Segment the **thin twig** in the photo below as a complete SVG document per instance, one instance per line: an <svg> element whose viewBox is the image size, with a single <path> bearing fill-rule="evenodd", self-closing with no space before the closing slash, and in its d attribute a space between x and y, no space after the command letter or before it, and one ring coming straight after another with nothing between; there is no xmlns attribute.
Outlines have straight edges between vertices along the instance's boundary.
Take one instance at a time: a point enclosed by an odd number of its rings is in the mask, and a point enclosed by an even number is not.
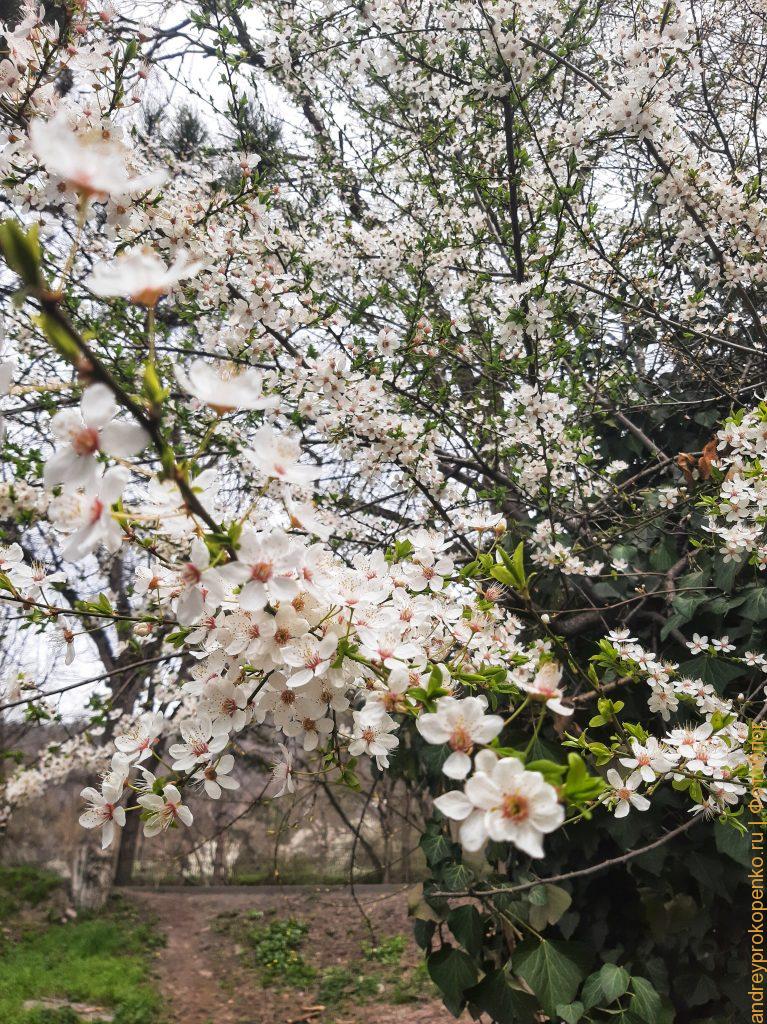
<svg viewBox="0 0 767 1024"><path fill-rule="evenodd" d="M430 897L468 897L483 898L490 895L513 894L548 884L552 884L571 879L588 876L629 861L657 848L687 831L703 818L704 814L697 814L676 828L644 847L581 869L542 878L514 886L452 892L436 891L428 893Z"/></svg>

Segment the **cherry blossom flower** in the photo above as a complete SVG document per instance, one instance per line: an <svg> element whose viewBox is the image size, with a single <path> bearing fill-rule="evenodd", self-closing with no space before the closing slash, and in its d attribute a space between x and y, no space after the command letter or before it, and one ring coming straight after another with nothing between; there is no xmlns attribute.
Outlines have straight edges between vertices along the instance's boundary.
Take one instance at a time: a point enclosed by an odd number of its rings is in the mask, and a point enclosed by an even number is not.
<svg viewBox="0 0 767 1024"><path fill-rule="evenodd" d="M7 546L0 546L0 571L10 577L14 582L17 575L24 567L24 556L22 548L18 543L15 542Z"/></svg>
<svg viewBox="0 0 767 1024"><path fill-rule="evenodd" d="M280 743L278 745L283 758L272 766L272 779L276 782L281 784L281 788L275 793L275 797L279 797L283 795L287 792L291 793L295 792L296 787L294 777L293 756L284 744Z"/></svg>
<svg viewBox="0 0 767 1024"><path fill-rule="evenodd" d="M62 549L63 558L72 561L78 561L103 544L112 553L121 546L123 532L119 522L113 517L112 507L119 499L130 477L130 473L126 468L118 466L109 469L83 492L75 494L65 493L52 500L49 510L49 517L56 526L72 535Z"/></svg>
<svg viewBox="0 0 767 1024"><path fill-rule="evenodd" d="M675 762L677 756L670 756L670 752L663 749L657 739L651 737L643 744L633 738L631 739L632 757L618 758L623 766L634 770L629 777L630 782L639 782L652 783L660 773L661 776L670 770Z"/></svg>
<svg viewBox="0 0 767 1024"><path fill-rule="evenodd" d="M330 633L320 640L309 633L285 647L283 651L283 659L287 665L299 670L290 674L287 683L289 687L295 689L305 686L314 679L324 675L330 666L332 658L337 648L337 638Z"/></svg>
<svg viewBox="0 0 767 1024"><path fill-rule="evenodd" d="M283 731L286 736L301 738L303 747L306 752L310 752L316 749L321 741L333 731L333 721L323 714L309 712L302 713L300 718L296 717L283 727Z"/></svg>
<svg viewBox="0 0 767 1024"><path fill-rule="evenodd" d="M452 751L441 768L449 778L463 779L470 773L472 764L470 756L476 744L487 744L497 736L503 728L503 719L499 716L486 714L487 700L482 696L460 699L442 696L437 703L437 712L420 715L416 721L417 730L429 744L448 744Z"/></svg>
<svg viewBox="0 0 767 1024"><path fill-rule="evenodd" d="M225 590L224 582L219 572L210 568L210 553L206 544L199 537L195 537L191 543L189 560L180 573L181 590L177 598L176 613L178 620L182 625L190 625L198 621L203 613L207 597L211 596L214 600L220 600Z"/></svg>
<svg viewBox="0 0 767 1024"><path fill-rule="evenodd" d="M708 650L709 640L707 636L702 636L694 632L692 640L687 642L687 646L693 654L703 653Z"/></svg>
<svg viewBox="0 0 767 1024"><path fill-rule="evenodd" d="M231 680L223 680L210 683L204 688L202 696L202 705L213 720L213 732L226 731L240 731L246 725L246 718L247 692L245 686L235 685Z"/></svg>
<svg viewBox="0 0 767 1024"><path fill-rule="evenodd" d="M217 762L210 762L193 774L192 778L199 782L208 796L213 799L219 799L223 789L233 790L240 787L240 783L229 776L234 766L234 756L225 753Z"/></svg>
<svg viewBox="0 0 767 1024"><path fill-rule="evenodd" d="M2 558L0 554L0 572L5 571L14 587L25 597L34 600L42 595L46 587L56 583L62 583L66 581L66 574L62 571L48 572L45 566L41 563L36 561L28 565L21 561L8 571L2 569Z"/></svg>
<svg viewBox="0 0 767 1024"><path fill-rule="evenodd" d="M275 409L280 402L277 396L262 394L263 376L257 369L249 368L240 371L233 365L211 364L201 359L196 359L186 372L179 364L174 367L177 380L185 391L221 415L240 410L258 410Z"/></svg>
<svg viewBox="0 0 767 1024"><path fill-rule="evenodd" d="M238 550L238 560L223 567L220 574L231 584L244 584L238 598L241 609L247 612L257 612L263 609L270 600L283 601L289 600L299 592L296 574L298 564L297 551L290 537L282 531L276 529L270 533L263 533L246 526L241 535Z"/></svg>
<svg viewBox="0 0 767 1024"><path fill-rule="evenodd" d="M517 685L534 700L545 702L546 706L557 714L567 716L572 715L574 709L563 704L561 699L563 692L559 686L563 673L562 667L554 662L546 662L537 672L531 683L520 681Z"/></svg>
<svg viewBox="0 0 767 1024"><path fill-rule="evenodd" d="M408 568L407 573L408 584L411 589L417 592L426 590L439 591L443 588L445 578L453 572L454 564L452 559L445 556L439 557L433 552L425 549Z"/></svg>
<svg viewBox="0 0 767 1024"><path fill-rule="evenodd" d="M628 815L632 806L640 811L647 811L650 806L650 801L645 797L635 792L641 783L641 775L635 771L629 779L623 780L615 768L607 771L607 780L612 788L609 792L602 794L601 800L614 806L614 814L616 818L622 818Z"/></svg>
<svg viewBox="0 0 767 1024"><path fill-rule="evenodd" d="M358 632L361 641L360 652L372 661L391 669L401 668L403 662L418 656L419 651L414 643L403 639L401 630L397 628L390 628L383 630L361 627Z"/></svg>
<svg viewBox="0 0 767 1024"><path fill-rule="evenodd" d="M145 837L150 838L170 828L180 822L187 826L191 826L193 819L192 811L186 806L182 804L181 795L176 786L172 784L164 785L163 794L148 793L138 797L138 803L149 812L144 824L143 833Z"/></svg>
<svg viewBox="0 0 767 1024"><path fill-rule="evenodd" d="M90 806L80 815L79 824L88 829L102 827L102 849L109 847L115 838L115 826L123 827L125 823L125 809L117 804L122 794L122 788L106 781L102 785L101 792L92 787L86 787L81 792L81 797L87 801Z"/></svg>
<svg viewBox="0 0 767 1024"><path fill-rule="evenodd" d="M374 702L368 702L363 709L353 712L354 729L349 749L350 756L358 757L364 753L376 758L376 763L380 769L389 768L389 753L399 745L398 737L391 734L397 729L397 724L385 710L382 705Z"/></svg>
<svg viewBox="0 0 767 1024"><path fill-rule="evenodd" d="M188 253L181 251L176 254L173 264L168 267L163 260L147 247L126 251L111 263L98 263L84 283L98 297L121 297L143 306L154 307L162 296L167 294L182 280L196 274L203 264L191 260Z"/></svg>
<svg viewBox="0 0 767 1024"><path fill-rule="evenodd" d="M181 732L183 743L172 744L169 748L169 754L173 759L172 768L177 771L187 771L197 764L208 761L221 752L226 746L228 742L228 729L224 728L219 734L214 734L213 724L207 715L200 715L194 722L181 724Z"/></svg>
<svg viewBox="0 0 767 1024"><path fill-rule="evenodd" d="M255 658L264 651L268 640L274 636L276 630L275 617L265 613L250 613L237 609L227 617L219 632L218 639L228 654L248 659Z"/></svg>
<svg viewBox="0 0 767 1024"><path fill-rule="evenodd" d="M286 508L290 521L291 527L324 540L331 536L332 528L319 517L315 505L311 502L294 502L289 495L285 495L285 502Z"/></svg>
<svg viewBox="0 0 767 1024"><path fill-rule="evenodd" d="M477 755L477 772L465 783L464 792L454 791L445 794L434 801L435 807L448 817L461 822L459 833L462 846L469 852L480 850L488 838L498 842L510 842L529 856L539 859L544 854L542 842L543 836L557 829L564 822L564 810L558 802L556 790L544 780L540 773L527 771L521 761L515 758L496 759L488 750Z"/></svg>
<svg viewBox="0 0 767 1024"><path fill-rule="evenodd" d="M84 390L79 410L61 410L51 420L51 429L58 441L65 444L44 465L44 482L47 488L61 483L68 489L91 486L99 473L95 455L100 452L123 458L136 454L148 444L149 436L139 424L123 421L115 421L117 406L111 391L104 384L96 383Z"/></svg>
<svg viewBox="0 0 767 1024"><path fill-rule="evenodd" d="M253 436L253 445L243 453L257 469L265 475L290 484L306 485L322 475L322 469L299 464L301 449L299 443L283 433L277 433L271 427L265 426L258 429Z"/></svg>
<svg viewBox="0 0 767 1024"><path fill-rule="evenodd" d="M165 717L160 713L147 712L140 717L137 722L124 732L116 736L114 742L116 749L128 758L132 763L139 764L152 754L152 748L163 731L165 726Z"/></svg>
<svg viewBox="0 0 767 1024"><path fill-rule="evenodd" d="M140 176L130 177L126 167L128 153L125 147L114 138L107 138L98 130L76 132L70 124L66 114L62 112L47 121L35 118L29 126L29 136L33 152L49 173L62 180L67 186L83 195L105 199L108 195L119 196L148 190L162 185L167 176L164 171L156 171Z"/></svg>

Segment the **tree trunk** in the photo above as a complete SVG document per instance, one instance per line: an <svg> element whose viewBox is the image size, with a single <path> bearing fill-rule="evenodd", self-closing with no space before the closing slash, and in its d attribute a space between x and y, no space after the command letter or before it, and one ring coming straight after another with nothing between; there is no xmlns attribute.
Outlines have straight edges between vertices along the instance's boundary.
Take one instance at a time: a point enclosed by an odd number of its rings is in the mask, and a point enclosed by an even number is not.
<svg viewBox="0 0 767 1024"><path fill-rule="evenodd" d="M101 909L105 904L109 895L113 871L113 854L111 850L100 850L100 836L93 836L89 834L86 840L80 844L76 851L73 866L71 884L73 903L77 910L95 911Z"/></svg>
<svg viewBox="0 0 767 1024"><path fill-rule="evenodd" d="M132 879L141 821L139 813L133 811L126 815L126 824L120 831L120 842L115 871L114 880L114 885L129 885ZM137 805L137 795L131 791L130 796L126 804L126 810Z"/></svg>
<svg viewBox="0 0 767 1024"><path fill-rule="evenodd" d="M214 883L221 884L226 882L225 842L225 832L222 831L216 838L214 852L212 870L212 879Z"/></svg>

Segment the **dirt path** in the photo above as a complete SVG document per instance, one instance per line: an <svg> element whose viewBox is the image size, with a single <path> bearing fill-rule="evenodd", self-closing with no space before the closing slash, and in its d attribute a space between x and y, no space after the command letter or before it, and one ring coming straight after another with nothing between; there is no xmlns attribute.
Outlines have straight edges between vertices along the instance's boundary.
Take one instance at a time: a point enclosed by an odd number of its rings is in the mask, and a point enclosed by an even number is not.
<svg viewBox="0 0 767 1024"><path fill-rule="evenodd" d="M375 994L377 968L360 953L371 940L370 930L348 890L337 887L272 887L140 888L122 889L123 894L156 916L168 942L157 954L156 979L168 1002L172 1024L447 1024L454 1019L428 991L428 983L416 982L407 997L412 1000L395 1006L384 983L380 999ZM255 911L265 914L263 920L299 919L309 927L300 952L316 971L346 972L360 980L366 994L324 1006L317 1001L317 987L263 987L250 950L237 941L237 926L252 919ZM407 915L407 892L400 886L360 886L356 893L370 920L377 941L395 935L407 936L407 946L394 973L404 978L419 964L420 952L413 943ZM413 1000L423 989L427 997Z"/></svg>

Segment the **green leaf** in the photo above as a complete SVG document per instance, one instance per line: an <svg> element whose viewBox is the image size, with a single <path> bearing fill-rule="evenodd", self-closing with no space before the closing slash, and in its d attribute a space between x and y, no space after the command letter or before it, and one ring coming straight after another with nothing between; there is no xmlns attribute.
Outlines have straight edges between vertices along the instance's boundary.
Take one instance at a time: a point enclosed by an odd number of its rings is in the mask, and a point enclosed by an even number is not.
<svg viewBox="0 0 767 1024"><path fill-rule="evenodd" d="M453 854L452 845L441 832L436 834L427 832L421 838L419 844L430 867L433 867L452 857Z"/></svg>
<svg viewBox="0 0 767 1024"><path fill-rule="evenodd" d="M692 595L684 594L675 596L672 602L672 606L677 614L678 618L677 623L682 624L687 622L692 619L696 611L707 599L707 595Z"/></svg>
<svg viewBox="0 0 767 1024"><path fill-rule="evenodd" d="M10 219L0 224L0 248L10 269L20 276L25 285L35 286L41 283L40 265L41 255L39 240L39 224L34 224L27 231L19 221Z"/></svg>
<svg viewBox="0 0 767 1024"><path fill-rule="evenodd" d="M68 361L76 364L82 355L80 349L70 334L55 320L44 312L32 318L41 329L55 349Z"/></svg>
<svg viewBox="0 0 767 1024"><path fill-rule="evenodd" d="M623 968L613 964L607 963L601 969L599 973L599 979L601 988L608 1003L612 1003L627 991L629 983L629 973Z"/></svg>
<svg viewBox="0 0 767 1024"><path fill-rule="evenodd" d="M525 767L529 771L534 771L540 773L546 781L555 785L559 784L566 770L565 766L547 759L540 759L528 762Z"/></svg>
<svg viewBox="0 0 767 1024"><path fill-rule="evenodd" d="M725 660L707 655L701 655L683 662L678 668L681 675L701 678L704 682L712 684L720 695L728 683L743 674L743 668Z"/></svg>
<svg viewBox="0 0 767 1024"><path fill-rule="evenodd" d="M659 1019L661 1011L661 999L651 983L643 977L631 977L631 986L633 993L630 1005L631 1011L648 1024L655 1024Z"/></svg>
<svg viewBox="0 0 767 1024"><path fill-rule="evenodd" d="M600 776L590 776L585 763L577 753L569 753L568 758L568 768L563 791L566 798L570 801L577 804L593 799L606 788L606 784Z"/></svg>
<svg viewBox="0 0 767 1024"><path fill-rule="evenodd" d="M435 922L431 920L426 920L418 918L414 923L414 938L419 947L427 951L430 947L432 937L436 928Z"/></svg>
<svg viewBox="0 0 767 1024"><path fill-rule="evenodd" d="M603 996L599 972L596 972L587 978L581 993L581 998L587 1010L599 1003Z"/></svg>
<svg viewBox="0 0 767 1024"><path fill-rule="evenodd" d="M536 930L540 931L547 925L554 925L569 908L572 902L572 898L568 892L560 886L547 885L531 892L542 891L545 897L541 905L531 907L529 918L530 923Z"/></svg>
<svg viewBox="0 0 767 1024"><path fill-rule="evenodd" d="M718 588L726 593L730 593L734 585L735 579L742 565L742 561L736 561L732 560L727 562L718 559L714 569L713 577L713 581Z"/></svg>
<svg viewBox="0 0 767 1024"><path fill-rule="evenodd" d="M755 621L760 621L767 618L767 587L758 587L747 591L747 596L740 609L740 613L744 618Z"/></svg>
<svg viewBox="0 0 767 1024"><path fill-rule="evenodd" d="M427 958L427 970L432 980L439 989L446 1007L455 1016L459 1015L466 1001L464 991L477 983L477 970L471 958L465 953L447 944Z"/></svg>
<svg viewBox="0 0 767 1024"><path fill-rule="evenodd" d="M482 919L475 906L467 904L452 909L447 917L447 922L453 934L467 952L473 956L480 956L484 931Z"/></svg>
<svg viewBox="0 0 767 1024"><path fill-rule="evenodd" d="M651 568L660 572L665 572L672 568L677 562L679 557L675 538L669 535L664 537L651 551L649 560Z"/></svg>
<svg viewBox="0 0 767 1024"><path fill-rule="evenodd" d="M490 571L490 576L505 585L518 589L517 583L511 572L504 565L495 565Z"/></svg>
<svg viewBox="0 0 767 1024"><path fill-rule="evenodd" d="M444 887L451 891L461 891L469 888L475 879L475 875L473 871L465 865L461 863L452 863L445 866L440 873L440 877Z"/></svg>
<svg viewBox="0 0 767 1024"><path fill-rule="evenodd" d="M737 863L744 867L750 867L750 844L747 834L742 834L732 827L725 824L718 824L714 827L716 848L719 852L725 854Z"/></svg>
<svg viewBox="0 0 767 1024"><path fill-rule="evenodd" d="M559 1005L556 1010L557 1016L561 1018L566 1024L577 1024L585 1012L585 1008L583 1003L577 1001L570 1004L564 1005Z"/></svg>
<svg viewBox="0 0 767 1024"><path fill-rule="evenodd" d="M487 974L478 985L464 992L472 1008L485 1013L498 1024L533 1024L538 1007L536 1000L529 994L513 986L510 977L502 970L496 970Z"/></svg>
<svg viewBox="0 0 767 1024"><path fill-rule="evenodd" d="M549 1015L554 1015L557 1005L570 1003L575 995L583 975L580 965L569 955L568 943L544 940L538 942L531 940L521 944L515 952L512 965L515 972L525 980L540 1000L541 1004Z"/></svg>

